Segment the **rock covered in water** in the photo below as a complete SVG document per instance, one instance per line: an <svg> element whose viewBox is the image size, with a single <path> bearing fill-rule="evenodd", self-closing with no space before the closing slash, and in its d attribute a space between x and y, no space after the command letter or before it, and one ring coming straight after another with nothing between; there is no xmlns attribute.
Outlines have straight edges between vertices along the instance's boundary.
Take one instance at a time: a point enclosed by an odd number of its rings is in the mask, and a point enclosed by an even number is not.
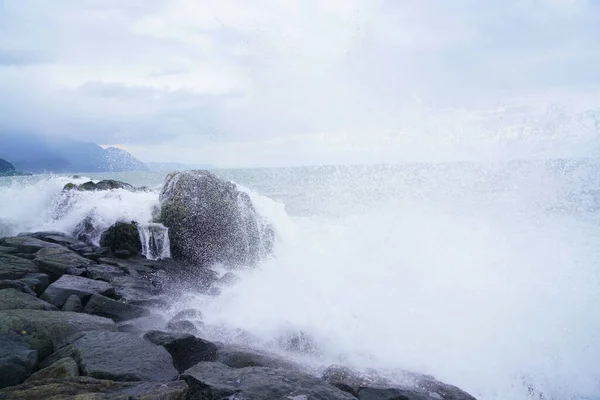
<svg viewBox="0 0 600 400"><path fill-rule="evenodd" d="M131 185L127 183L115 180L102 180L98 182L89 181L79 185L72 183L68 183L64 186L63 190L67 191L68 190L93 191L122 189L130 191L135 191L136 189Z"/></svg>
<svg viewBox="0 0 600 400"><path fill-rule="evenodd" d="M131 222L118 222L113 225L104 232L102 233L100 241L101 246L110 248L112 252L116 254L117 252L122 251L128 252L131 256L142 253L142 245L138 228L138 224L133 221Z"/></svg>
<svg viewBox="0 0 600 400"><path fill-rule="evenodd" d="M145 334L144 338L157 345L163 346L173 357L175 367L180 372L184 371L200 362L209 361L215 361L217 356L217 346L213 343L194 336L193 334L179 333L173 333L157 331L150 331Z"/></svg>
<svg viewBox="0 0 600 400"><path fill-rule="evenodd" d="M159 221L169 229L172 257L203 266L218 263L223 263L232 266L254 264L271 249L273 241L273 229L256 211L248 194L240 191L234 183L223 181L208 171L183 171L168 175L160 195L161 209Z"/></svg>
<svg viewBox="0 0 600 400"><path fill-rule="evenodd" d="M40 298L60 308L62 308L66 301L72 295L77 295L84 303L94 294L115 295L114 288L108 282L94 280L77 276L68 275L64 275L48 287Z"/></svg>

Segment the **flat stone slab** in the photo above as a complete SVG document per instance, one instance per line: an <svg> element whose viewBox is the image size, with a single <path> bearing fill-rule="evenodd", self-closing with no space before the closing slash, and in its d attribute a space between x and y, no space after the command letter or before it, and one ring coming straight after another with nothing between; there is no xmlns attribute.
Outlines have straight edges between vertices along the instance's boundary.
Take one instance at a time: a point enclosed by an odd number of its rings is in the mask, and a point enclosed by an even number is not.
<svg viewBox="0 0 600 400"><path fill-rule="evenodd" d="M50 275L53 279L57 279L71 270L79 268L84 268L93 263L93 261L83 257L61 246L55 245L58 248L44 248L37 252L34 261L41 271Z"/></svg>
<svg viewBox="0 0 600 400"><path fill-rule="evenodd" d="M0 253L0 280L14 280L19 279L30 273L35 273L39 272L38 266L32 261L4 253Z"/></svg>
<svg viewBox="0 0 600 400"><path fill-rule="evenodd" d="M101 380L88 377L78 377L76 378L43 380L30 382L0 390L0 400L33 400L48 399L57 400L61 399L117 400L184 400L188 391L188 386L184 381L164 382L116 382L108 380Z"/></svg>
<svg viewBox="0 0 600 400"><path fill-rule="evenodd" d="M8 310L0 312L0 334L17 333L23 341L27 343L33 348L39 351L39 357L41 361L51 354L55 348L59 348L64 340L74 334L87 331L116 331L116 324L111 320L106 318L79 313L56 311L26 310Z"/></svg>
<svg viewBox="0 0 600 400"><path fill-rule="evenodd" d="M68 298L72 295L78 296L84 303L94 294L114 295L114 288L109 283L71 275L64 275L59 279L50 285L45 291L40 298L54 305L59 308L62 308Z"/></svg>
<svg viewBox="0 0 600 400"><path fill-rule="evenodd" d="M113 319L116 322L121 322L150 315L150 310L139 306L128 304L115 300L106 297L98 294L93 294L89 300L83 310L86 313Z"/></svg>
<svg viewBox="0 0 600 400"><path fill-rule="evenodd" d="M175 367L181 372L185 371L200 362L211 361L216 361L218 348L216 344L202 339L190 334L180 333L173 333L158 331L150 331L145 334L144 338L157 345L163 346L173 357Z"/></svg>
<svg viewBox="0 0 600 400"><path fill-rule="evenodd" d="M22 292L16 289L9 288L0 290L0 310L23 309L43 310L52 311L58 311L57 307L33 296Z"/></svg>
<svg viewBox="0 0 600 400"><path fill-rule="evenodd" d="M179 372L174 368L172 358L166 349L140 337L135 334L120 332L111 332L94 331L83 333L68 345L58 350L42 363L42 366L64 357L71 357L77 361L83 375L99 379L108 379L116 381L170 381L177 378Z"/></svg>

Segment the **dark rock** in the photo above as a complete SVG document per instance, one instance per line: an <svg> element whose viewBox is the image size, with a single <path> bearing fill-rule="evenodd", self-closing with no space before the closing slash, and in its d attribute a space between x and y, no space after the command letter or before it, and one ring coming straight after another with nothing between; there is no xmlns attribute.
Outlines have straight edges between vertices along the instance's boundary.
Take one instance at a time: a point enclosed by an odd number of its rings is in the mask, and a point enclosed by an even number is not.
<svg viewBox="0 0 600 400"><path fill-rule="evenodd" d="M34 262L39 268L43 272L49 275L52 280L56 280L66 273L70 269L76 269L90 265L92 261L81 256L63 247L57 248L45 248L40 250L36 255Z"/></svg>
<svg viewBox="0 0 600 400"><path fill-rule="evenodd" d="M85 251L79 252L79 254L83 257L90 259L94 261L99 261L102 257L106 257L110 253L110 249L105 247L98 247L100 248L92 249L83 249L88 251Z"/></svg>
<svg viewBox="0 0 600 400"><path fill-rule="evenodd" d="M39 272L39 269L32 261L23 259L15 256L6 254L4 253L0 253L0 280L12 280L19 279L30 273L35 273Z"/></svg>
<svg viewBox="0 0 600 400"><path fill-rule="evenodd" d="M61 400L71 399L88 400L182 400L187 399L188 386L184 381L164 382L116 382L108 380L102 380L86 377L63 379L49 379L24 383L20 385L0 390L0 400L38 400L42 399Z"/></svg>
<svg viewBox="0 0 600 400"><path fill-rule="evenodd" d="M172 321L167 324L166 329L171 332L180 332L184 333L197 334L198 330L195 325L191 321L185 320L178 321Z"/></svg>
<svg viewBox="0 0 600 400"><path fill-rule="evenodd" d="M20 280L0 280L0 289L15 289L28 295L33 296L37 296L36 292L33 291L28 284Z"/></svg>
<svg viewBox="0 0 600 400"><path fill-rule="evenodd" d="M0 239L0 244L17 249L20 253L31 254L35 253L42 249L47 248L61 248L62 246L52 243L46 242L42 240L26 236L20 236L16 237L11 237Z"/></svg>
<svg viewBox="0 0 600 400"><path fill-rule="evenodd" d="M207 361L216 361L217 356L217 346L213 343L194 336L190 334L161 332L162 331L150 331L145 334L144 338L157 345L162 346L170 353L173 358L175 368L180 372L184 371L200 362Z"/></svg>
<svg viewBox="0 0 600 400"><path fill-rule="evenodd" d="M134 303L141 304L140 302L154 299L154 296L160 294L161 290L152 284L150 281L143 279L130 276L123 276L121 277L117 277L111 280L111 284L114 288L118 296L123 300L129 303Z"/></svg>
<svg viewBox="0 0 600 400"><path fill-rule="evenodd" d="M113 319L115 322L119 322L150 315L150 311L147 309L139 306L128 304L108 298L94 293L87 303L84 309L85 313L96 315Z"/></svg>
<svg viewBox="0 0 600 400"><path fill-rule="evenodd" d="M185 309L181 311L180 311L173 316L169 322L177 322L183 320L185 320L202 321L203 315L201 311L196 309Z"/></svg>
<svg viewBox="0 0 600 400"><path fill-rule="evenodd" d="M74 295L78 296L84 304L93 294L101 294L114 297L115 293L114 287L106 282L70 275L64 275L58 280L50 285L42 295L42 299L60 308L63 306L69 296Z"/></svg>
<svg viewBox="0 0 600 400"><path fill-rule="evenodd" d="M101 246L109 247L116 257L118 252L124 254L124 258L141 253L142 247L138 227L136 222L132 222L128 223L124 222L117 222L102 234L100 241Z"/></svg>
<svg viewBox="0 0 600 400"><path fill-rule="evenodd" d="M19 253L19 250L15 248L6 246L1 246L0 244L0 253L2 253L12 255Z"/></svg>
<svg viewBox="0 0 600 400"><path fill-rule="evenodd" d="M75 360L69 357L65 357L57 361L49 366L38 371L31 375L25 382L31 382L49 379L63 379L79 377L79 368Z"/></svg>
<svg viewBox="0 0 600 400"><path fill-rule="evenodd" d="M0 312L0 334L12 333L17 332L24 342L28 343L33 348L39 351L40 360L45 358L63 343L63 340L73 334L86 331L116 331L116 326L112 320L92 315L68 312L56 311L26 310L7 310Z"/></svg>
<svg viewBox="0 0 600 400"><path fill-rule="evenodd" d="M50 281L48 274L38 273L29 273L19 280L22 282L35 292L38 296L42 294L49 285Z"/></svg>
<svg viewBox="0 0 600 400"><path fill-rule="evenodd" d="M17 257L29 260L33 260L36 258L35 254L21 253L15 253L17 254L13 254Z"/></svg>
<svg viewBox="0 0 600 400"><path fill-rule="evenodd" d="M0 388L4 388L9 386L18 385L33 373L37 367L38 363L38 354L36 350L32 348L29 344L25 342L17 335L11 332L7 334L0 334Z"/></svg>
<svg viewBox="0 0 600 400"><path fill-rule="evenodd" d="M23 232L18 234L17 236L19 237L24 236L31 237L37 239L43 240L46 236L66 237L67 235L62 232L58 231L40 231L36 232Z"/></svg>
<svg viewBox="0 0 600 400"><path fill-rule="evenodd" d="M117 324L118 330L122 332L137 333L142 333L147 332L151 330L155 330L164 329L165 325L165 320L162 316L155 314L151 314L150 316L138 318L119 323Z"/></svg>
<svg viewBox="0 0 600 400"><path fill-rule="evenodd" d="M122 189L130 191L135 191L135 188L131 185L127 183L119 181L113 180L102 180L96 183L92 181L86 182L80 185L78 185L71 183L66 184L63 190L67 191L68 190L97 191L100 190L107 190Z"/></svg>
<svg viewBox="0 0 600 400"><path fill-rule="evenodd" d="M96 331L83 333L70 344L60 349L41 364L44 366L66 356L74 358L78 363L82 375L88 376L99 379L108 379L118 381L170 381L176 379L178 374L174 367L172 358L168 351L134 334L121 332L107 332Z"/></svg>
<svg viewBox="0 0 600 400"><path fill-rule="evenodd" d="M236 345L224 345L217 350L217 361L232 368L261 367L295 369L300 369L299 365L294 363L279 356L259 350L244 347Z"/></svg>
<svg viewBox="0 0 600 400"><path fill-rule="evenodd" d="M136 254L134 253L133 253L128 250L118 250L114 252L114 256L118 258L124 259L132 257Z"/></svg>
<svg viewBox="0 0 600 400"><path fill-rule="evenodd" d="M273 242L273 229L256 212L248 195L238 190L235 184L220 179L210 172L204 171L187 171L168 174L160 195L161 207L159 222L168 228L172 254L174 258L183 260L199 265L207 265L217 263L223 263L227 265L250 265L255 263L271 250Z"/></svg>
<svg viewBox="0 0 600 400"><path fill-rule="evenodd" d="M183 373L182 377L190 387L189 399L223 399L228 398L262 400L304 399L309 400L315 399L340 400L355 400L355 397L336 388L315 377L294 371L259 367L254 367L235 369L226 366L220 363L201 362Z"/></svg>
<svg viewBox="0 0 600 400"><path fill-rule="evenodd" d="M62 311L75 312L82 312L83 310L83 305L81 299L76 295L70 295L65 302L62 308Z"/></svg>
<svg viewBox="0 0 600 400"><path fill-rule="evenodd" d="M87 215L82 221L77 224L72 233L77 239L89 245L95 246L95 241L99 238L101 234L104 229L104 227L97 223L92 215ZM93 251L93 247L89 250Z"/></svg>
<svg viewBox="0 0 600 400"><path fill-rule="evenodd" d="M22 292L16 289L10 288L0 290L0 310L23 309L58 311L56 307L34 296Z"/></svg>
<svg viewBox="0 0 600 400"><path fill-rule="evenodd" d="M363 388L369 386L382 386L380 387L390 386L390 382L387 380L382 378L375 374L368 374L359 372L347 367L336 365L334 365L327 368L321 377L328 383L339 388L339 389L357 396L359 391Z"/></svg>
<svg viewBox="0 0 600 400"><path fill-rule="evenodd" d="M422 392L410 389L392 388L365 388L359 391L358 398L360 400L439 400L442 398L430 396Z"/></svg>
<svg viewBox="0 0 600 400"><path fill-rule="evenodd" d="M114 278L127 275L121 268L110 265L104 264L100 264L98 265L93 265L86 268L86 276L91 279L102 280L107 282L111 282Z"/></svg>

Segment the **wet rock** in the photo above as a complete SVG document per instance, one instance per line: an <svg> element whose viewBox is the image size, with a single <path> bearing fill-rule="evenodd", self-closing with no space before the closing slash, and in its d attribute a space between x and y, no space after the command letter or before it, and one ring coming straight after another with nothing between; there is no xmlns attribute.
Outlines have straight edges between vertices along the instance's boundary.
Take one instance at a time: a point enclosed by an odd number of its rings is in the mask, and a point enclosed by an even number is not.
<svg viewBox="0 0 600 400"><path fill-rule="evenodd" d="M0 253L0 280L14 280L19 279L30 273L35 273L39 272L39 268L32 261L24 259L11 255L3 253Z"/></svg>
<svg viewBox="0 0 600 400"><path fill-rule="evenodd" d="M132 257L136 254L134 253L133 253L128 250L118 250L114 252L114 256L118 258L124 259Z"/></svg>
<svg viewBox="0 0 600 400"><path fill-rule="evenodd" d="M165 328L165 319L161 316L157 314L151 314L150 316L138 318L119 323L117 324L118 330L122 332L137 333L142 333L147 332L151 330L159 330Z"/></svg>
<svg viewBox="0 0 600 400"><path fill-rule="evenodd" d="M0 290L0 310L23 309L58 311L56 307L34 296L22 292L16 289L10 288Z"/></svg>
<svg viewBox="0 0 600 400"><path fill-rule="evenodd" d="M235 274L231 272L227 272L218 280L218 284L225 286L231 286L235 284L240 281L240 278Z"/></svg>
<svg viewBox="0 0 600 400"><path fill-rule="evenodd" d="M195 323L202 324L203 315L201 311L196 309L185 309L178 312L170 319L169 323L173 323L178 322L184 320L192 321Z"/></svg>
<svg viewBox="0 0 600 400"><path fill-rule="evenodd" d="M167 324L166 329L171 332L177 332L184 333L197 334L198 330L195 325L191 321L185 320L181 320L173 322L173 320Z"/></svg>
<svg viewBox="0 0 600 400"><path fill-rule="evenodd" d="M42 295L42 299L60 308L64 305L68 297L72 295L78 296L84 304L93 294L100 294L110 296L115 296L115 291L113 287L106 282L70 275L64 275L58 280L50 285Z"/></svg>
<svg viewBox="0 0 600 400"><path fill-rule="evenodd" d="M110 249L106 247L97 247L99 248L95 248L89 249L88 248L82 249L86 251L82 251L78 253L83 257L90 259L94 261L98 261L103 257L105 257L110 254Z"/></svg>
<svg viewBox="0 0 600 400"><path fill-rule="evenodd" d="M15 248L11 247L4 246L0 245L0 253L8 254L9 255L13 255L20 252L19 251L19 250Z"/></svg>
<svg viewBox="0 0 600 400"><path fill-rule="evenodd" d="M14 289L24 293L31 296L37 296L36 292L35 292L24 282L20 280L0 280L0 289Z"/></svg>
<svg viewBox="0 0 600 400"><path fill-rule="evenodd" d="M170 353L173 358L175 368L180 372L184 371L200 362L207 361L216 361L217 355L217 346L213 343L194 336L190 334L162 332L160 331L150 331L145 334L144 338L157 345L162 346Z"/></svg>
<svg viewBox="0 0 600 400"><path fill-rule="evenodd" d="M277 368L296 369L300 369L299 365L274 354L259 350L236 345L224 345L217 350L217 361L232 368L261 367Z"/></svg>
<svg viewBox="0 0 600 400"><path fill-rule="evenodd" d="M112 265L102 264L97 265L93 265L86 268L86 276L91 279L104 281L111 282L114 278L124 276L126 275L124 271L120 268Z"/></svg>
<svg viewBox="0 0 600 400"><path fill-rule="evenodd" d="M322 355L322 350L310 335L302 331L293 331L278 337L277 340L279 347L287 351L316 356Z"/></svg>
<svg viewBox="0 0 600 400"><path fill-rule="evenodd" d="M92 181L89 181L82 184L78 185L71 183L66 184L63 189L65 191L71 190L90 191L109 190L122 189L130 191L135 191L135 188L131 185L127 183L115 180L102 180L96 183Z"/></svg>
<svg viewBox="0 0 600 400"><path fill-rule="evenodd" d="M24 284L28 287L34 291L38 296L42 294L49 285L50 281L48 274L38 273L28 273L18 281L25 283Z"/></svg>
<svg viewBox="0 0 600 400"><path fill-rule="evenodd" d="M100 244L102 246L110 248L117 258L119 253L125 256L119 258L126 258L141 253L142 247L137 223L132 221L133 222L118 222L113 225L101 235Z"/></svg>
<svg viewBox="0 0 600 400"><path fill-rule="evenodd" d="M21 236L17 237L11 237L0 239L0 243L4 246L16 248L20 253L33 254L44 248L61 248L62 246L52 243L46 242L42 240L31 237L25 236Z"/></svg>
<svg viewBox="0 0 600 400"><path fill-rule="evenodd" d="M25 310L7 310L0 312L0 334L17 333L23 341L27 343L33 348L39 351L39 356L41 360L49 355L62 344L64 339L76 333L87 331L116 331L116 326L112 320L96 316L77 313L57 311Z"/></svg>
<svg viewBox="0 0 600 400"><path fill-rule="evenodd" d="M33 374L25 381L26 383L31 382L49 379L61 379L74 378L80 376L79 372L79 368L75 360L69 357L65 357L57 361L49 366L38 371Z"/></svg>
<svg viewBox="0 0 600 400"><path fill-rule="evenodd" d="M83 310L83 305L81 299L76 295L70 295L65 302L62 308L62 311L75 312L82 312Z"/></svg>
<svg viewBox="0 0 600 400"><path fill-rule="evenodd" d="M271 250L273 241L273 231L271 226L256 212L248 195L238 190L235 184L220 179L210 172L204 171L185 171L172 173L168 175L160 195L161 207L159 222L168 228L172 254L173 258L184 260L197 265L208 265L221 262L226 265L252 265Z"/></svg>
<svg viewBox="0 0 600 400"><path fill-rule="evenodd" d="M92 215L87 215L82 221L77 224L72 233L77 239L85 243L94 247L98 244L94 242L100 237L100 236L105 227L97 223Z"/></svg>
<svg viewBox="0 0 600 400"><path fill-rule="evenodd" d="M38 363L38 355L37 351L15 334L11 333L0 334L0 388L4 388L9 386L18 385L33 373L37 367Z"/></svg>
<svg viewBox="0 0 600 400"><path fill-rule="evenodd" d="M94 294L89 300L84 308L84 312L91 314L113 319L115 322L119 322L150 315L150 311L147 309L139 306L128 304L108 298L102 295Z"/></svg>
<svg viewBox="0 0 600 400"><path fill-rule="evenodd" d="M88 266L93 262L63 247L58 248L45 248L36 253L36 258L34 262L39 268L40 271L49 275L51 280L55 280L68 273L69 269L75 269Z"/></svg>
<svg viewBox="0 0 600 400"><path fill-rule="evenodd" d="M117 277L111 280L111 284L114 288L117 295L123 300L129 303L137 303L138 305L144 302L153 300L155 296L161 293L161 290L147 280L130 276L123 276L121 277Z"/></svg>
<svg viewBox="0 0 600 400"><path fill-rule="evenodd" d="M116 382L85 377L62 379L49 379L30 382L0 390L0 400L37 400L44 399L61 400L65 399L96 400L183 400L187 398L188 385L183 381L167 382Z"/></svg>
<svg viewBox="0 0 600 400"><path fill-rule="evenodd" d="M60 349L43 362L42 366L52 363L63 357L72 357L77 361L82 375L88 376L99 379L108 379L118 381L170 381L176 379L178 374L174 367L172 358L167 350L148 341L135 334L120 332L108 332L94 331L84 333L78 337L70 344Z"/></svg>
<svg viewBox="0 0 600 400"><path fill-rule="evenodd" d="M184 372L181 377L190 385L189 399L218 399L233 398L258 400L295 399L357 400L355 397L334 387L315 377L294 371L259 367L253 367L237 369L231 368L219 363L202 362Z"/></svg>

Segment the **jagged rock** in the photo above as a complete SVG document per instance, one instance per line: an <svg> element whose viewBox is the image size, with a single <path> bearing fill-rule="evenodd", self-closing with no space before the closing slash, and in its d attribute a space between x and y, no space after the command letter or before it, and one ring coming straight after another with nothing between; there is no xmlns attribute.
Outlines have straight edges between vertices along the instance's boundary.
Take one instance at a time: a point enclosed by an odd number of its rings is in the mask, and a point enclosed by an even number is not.
<svg viewBox="0 0 600 400"><path fill-rule="evenodd" d="M66 273L75 271L75 270L84 268L93 262L63 247L58 248L46 248L42 249L36 253L36 258L34 262L39 268L43 272L49 275L52 280L56 280Z"/></svg>
<svg viewBox="0 0 600 400"><path fill-rule="evenodd" d="M38 273L30 273L18 280L24 284L38 295L38 296L42 294L49 285L50 281L48 274Z"/></svg>
<svg viewBox="0 0 600 400"><path fill-rule="evenodd" d="M261 367L278 368L295 369L299 369L299 365L294 363L279 356L259 350L244 347L236 345L224 345L217 350L217 361L232 368Z"/></svg>
<svg viewBox="0 0 600 400"><path fill-rule="evenodd" d="M36 297L12 288L0 290L0 310L23 309L58 311L56 307Z"/></svg>
<svg viewBox="0 0 600 400"><path fill-rule="evenodd" d="M80 376L79 372L79 368L76 361L68 356L57 361L49 366L38 371L33 374L27 379L25 381L26 383L49 379L61 379L74 378Z"/></svg>
<svg viewBox="0 0 600 400"><path fill-rule="evenodd" d="M217 355L217 346L213 343L194 336L190 334L178 333L172 333L157 331L150 331L145 334L144 338L157 345L162 346L170 353L173 358L175 368L180 372L184 371L200 362L207 361L216 361Z"/></svg>
<svg viewBox="0 0 600 400"><path fill-rule="evenodd" d="M86 276L91 279L104 281L111 282L114 278L124 276L126 275L124 271L120 268L112 265L102 264L86 267Z"/></svg>
<svg viewBox="0 0 600 400"><path fill-rule="evenodd" d="M113 180L102 180L96 183L92 181L86 182L80 185L77 185L72 183L68 183L64 186L63 190L67 191L68 190L95 191L102 190L107 190L122 189L130 191L135 191L135 188L131 185L127 183L119 181Z"/></svg>
<svg viewBox="0 0 600 400"><path fill-rule="evenodd" d="M59 359L68 356L74 358L78 363L82 375L88 376L99 379L109 379L117 381L170 381L176 379L178 374L174 367L172 358L167 350L148 341L135 334L120 332L108 332L94 331L84 333L68 345L60 349L42 362L41 366L49 365Z"/></svg>
<svg viewBox="0 0 600 400"><path fill-rule="evenodd" d="M7 310L0 312L0 334L13 333L18 333L22 340L38 351L40 359L44 359L62 344L63 340L73 334L86 331L116 331L116 326L112 320L96 316L77 313L57 311L25 310Z"/></svg>
<svg viewBox="0 0 600 400"><path fill-rule="evenodd" d="M128 304L108 298L102 295L94 294L89 300L84 308L84 312L91 314L113 319L116 322L120 322L150 315L150 311L147 309L139 306Z"/></svg>
<svg viewBox="0 0 600 400"><path fill-rule="evenodd" d="M70 295L65 302L62 308L62 311L77 312L82 312L83 310L83 305L81 299L76 295Z"/></svg>
<svg viewBox="0 0 600 400"><path fill-rule="evenodd" d="M317 378L296 371L258 367L252 367L237 369L231 368L221 363L201 362L183 373L182 377L190 387L189 398L193 400L198 399L220 399L231 398L261 400L294 399L356 400L355 397L332 386Z"/></svg>
<svg viewBox="0 0 600 400"><path fill-rule="evenodd" d="M79 240L90 245L92 245L89 251L93 251L95 245L94 241L99 237L103 230L103 227L97 224L92 215L87 215L82 221L77 224L73 230L72 234Z"/></svg>
<svg viewBox="0 0 600 400"><path fill-rule="evenodd" d="M64 275L58 280L50 285L42 295L41 298L57 307L62 308L69 296L74 295L78 296L84 304L93 294L101 294L115 297L115 291L113 286L106 282L70 275Z"/></svg>
<svg viewBox="0 0 600 400"><path fill-rule="evenodd" d="M201 321L203 317L203 315L201 311L196 309L185 309L180 311L173 316L169 322L175 322L183 320L190 320Z"/></svg>
<svg viewBox="0 0 600 400"><path fill-rule="evenodd" d="M171 332L177 332L184 333L197 334L198 330L195 325L191 321L185 320L181 320L177 321L172 321L167 324L166 329Z"/></svg>
<svg viewBox="0 0 600 400"><path fill-rule="evenodd" d="M123 222L118 222L113 225L101 235L100 244L102 246L110 248L117 257L119 252L124 254L124 258L141 253L142 246L138 229L137 223L133 221L129 223Z"/></svg>
<svg viewBox="0 0 600 400"><path fill-rule="evenodd" d="M29 382L0 390L0 400L38 400L42 399L59 400L73 399L86 400L182 400L187 399L188 386L184 381L164 382L116 382L85 377L62 379L51 379Z"/></svg>
<svg viewBox="0 0 600 400"><path fill-rule="evenodd" d="M0 334L0 389L6 387L20 384L22 382L34 372L38 364L38 352L13 332Z"/></svg>
<svg viewBox="0 0 600 400"><path fill-rule="evenodd" d="M31 261L7 254L3 253L0 253L0 280L14 280L19 279L30 273L35 273L39 272L38 266Z"/></svg>
<svg viewBox="0 0 600 400"><path fill-rule="evenodd" d="M174 258L187 261L197 265L207 265L217 263L223 263L227 265L250 265L255 263L263 256L270 252L273 244L273 229L256 212L248 195L238 190L235 184L220 179L210 172L204 171L186 171L172 173L168 175L160 195L161 209L159 222L169 229L171 253Z"/></svg>
<svg viewBox="0 0 600 400"><path fill-rule="evenodd" d="M17 237L9 237L0 239L0 243L4 246L12 247L16 249L21 253L28 254L33 254L44 248L62 248L62 246L31 237L25 236L19 236Z"/></svg>

